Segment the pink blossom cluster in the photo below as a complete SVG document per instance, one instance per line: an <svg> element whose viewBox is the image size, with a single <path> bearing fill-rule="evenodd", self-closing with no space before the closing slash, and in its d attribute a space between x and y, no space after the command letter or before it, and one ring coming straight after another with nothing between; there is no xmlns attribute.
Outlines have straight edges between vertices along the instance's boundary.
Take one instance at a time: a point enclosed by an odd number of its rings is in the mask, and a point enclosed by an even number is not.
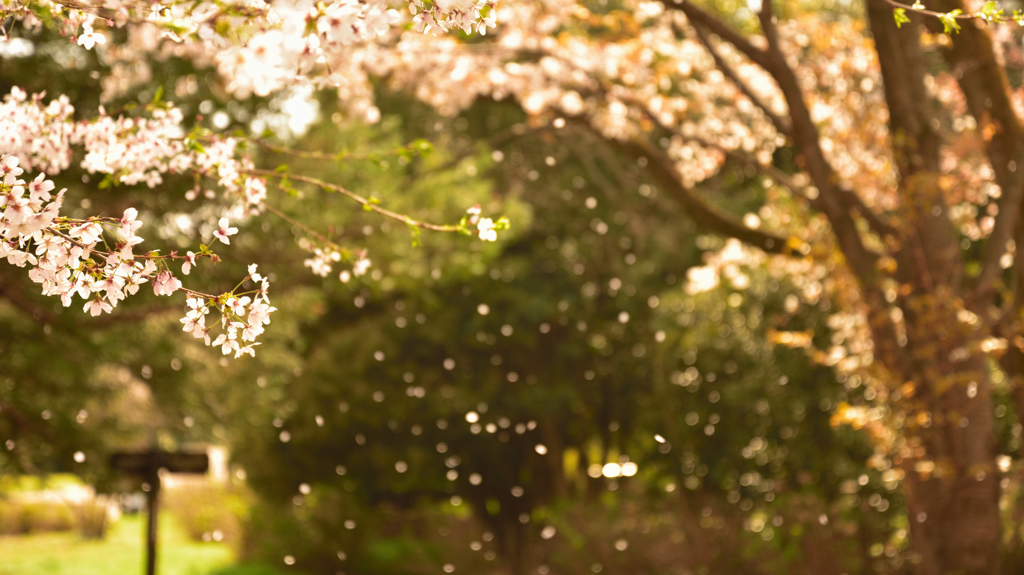
<svg viewBox="0 0 1024 575"><path fill-rule="evenodd" d="M311 42L314 48L323 50L370 41L386 34L392 26L401 20L401 16L396 10L388 8L384 3L362 2L355 0L340 0L327 4L320 3L310 8L306 18L307 26L315 29L316 34Z"/></svg>
<svg viewBox="0 0 1024 575"><path fill-rule="evenodd" d="M75 110L66 96L61 96L44 106L42 93L30 97L20 88L14 87L9 95L5 96L0 106L0 153L17 153L22 169L43 171L52 175L69 168L72 157L71 143L76 137L77 126L71 121Z"/></svg>
<svg viewBox="0 0 1024 575"><path fill-rule="evenodd" d="M233 203L226 213L233 218L259 213L266 196L265 180L245 173L253 168L252 160L238 154L238 141L233 138L210 138L206 145L196 149L187 149L181 110L169 104L152 107L148 117L109 116L101 106L99 115L92 120L73 121L74 109L65 96L44 105L42 95L29 95L15 86L0 105L0 153L15 155L25 169L41 169L52 176L70 167L73 150L79 146L85 150L80 167L91 173L112 175L118 183L129 185L144 183L151 188L163 182L164 174L196 173L216 183Z"/></svg>
<svg viewBox="0 0 1024 575"><path fill-rule="evenodd" d="M313 273L324 278L332 273L334 264L343 261L352 261L352 270L344 270L339 273L339 280L346 283L354 277L359 277L365 274L371 264L365 249L354 253L343 249L331 242L315 242L303 237L299 242L300 247L312 253L312 257L303 260L304 266L310 268Z"/></svg>
<svg viewBox="0 0 1024 575"><path fill-rule="evenodd" d="M198 257L190 251L187 256L161 255L155 252L136 254L134 250L144 239L136 234L142 224L134 207L126 209L121 218L95 217L83 220L61 217L59 213L66 190L50 195L56 185L41 173L30 182L20 178L24 173L16 156L4 153L0 158L0 255L13 265L30 268L28 274L32 281L41 285L43 295L59 297L64 307L70 307L76 295L85 300L83 310L94 316L109 312L128 296L136 294L143 284L151 283L155 296L169 296L180 290L188 294L189 311L183 321L187 329L210 345L221 346L224 353L253 354L254 339L262 333L272 311L267 295L269 283L252 265L244 282L250 279L259 286L251 292L237 294L233 291L219 296L208 295L185 288L166 266L171 261L182 258L189 269ZM205 324L205 316L210 308L220 311L222 333L211 342L210 329ZM227 243L227 237L236 231L222 218L218 238Z"/></svg>
<svg viewBox="0 0 1024 575"><path fill-rule="evenodd" d="M333 263L340 262L341 258L341 251L335 247L331 246L320 247L318 246L310 246L306 248L312 252L313 256L304 260L304 266L309 268L315 274L322 277L326 277L332 272Z"/></svg>
<svg viewBox="0 0 1024 575"><path fill-rule="evenodd" d="M76 41L78 45L90 50L97 45L106 44L106 37L93 28L100 21L110 25L115 20L123 24L127 19L129 14L127 3L111 0L91 6L88 2L76 3L74 9L63 3L50 0L35 1L13 0L2 0L0 4L0 15L5 19L12 16L22 21L22 25L31 30L38 30L47 22L60 33ZM100 14L100 8L104 9L105 15Z"/></svg>
<svg viewBox="0 0 1024 575"><path fill-rule="evenodd" d="M0 153L8 154L24 166L39 167L54 175L70 167L73 149L84 148L84 157L80 165L87 172L112 176L120 183L131 185L144 183L152 188L162 183L166 174L193 173L222 190L230 202L213 231L213 237L226 245L237 231L228 221L261 213L267 194L266 179L252 174L256 169L250 158L238 154L240 142L234 138L207 137L201 146L190 146L182 124L182 112L169 103L151 107L148 117L109 116L101 107L99 116L89 121L75 121L73 108L64 97L45 105L41 95L30 96L16 87L0 106ZM352 263L352 269L340 272L341 282L364 275L371 264L364 251L350 252L330 243L315 245L307 240L299 244L314 255L304 262L317 275L328 276L334 263L344 260ZM478 211L472 221L482 239L493 241L504 224L487 218L477 219ZM72 239L89 243L104 232L100 222L85 225L94 233L83 239L71 234ZM186 198L215 197L215 191L198 186L186 192ZM195 262L195 253L189 252L184 258L183 273L188 274ZM95 313L111 310L116 301L96 303ZM161 276L159 292L173 285L174 278ZM143 277L148 277L155 271L147 268ZM142 240L131 235L129 241Z"/></svg>
<svg viewBox="0 0 1024 575"><path fill-rule="evenodd" d="M29 29L37 29L45 23L89 50L102 46L100 57L113 71L112 77L103 79L107 99L152 76L145 56L150 53L160 59L173 55L185 57L202 66L214 64L234 95L243 98L253 94L264 96L290 86L302 84L334 88L355 116L374 122L380 114L372 103L372 87L366 71L379 57L378 47L393 42L411 18L417 32L436 34L457 30L482 33L496 25L496 0L455 0L391 2L384 0L284 0L268 3L263 0L186 2L177 0L146 2L127 0L88 0L74 3L75 9L49 0L1 0L0 15L13 17ZM130 49L108 44L106 36L97 28L102 25L127 27Z"/></svg>
<svg viewBox="0 0 1024 575"><path fill-rule="evenodd" d="M248 156L237 157L239 141L231 137L214 139L204 146L202 153L193 154L191 169L217 184L233 202L226 212L231 217L236 219L249 215L257 215L263 211L263 203L267 196L266 182L263 178L247 175L255 166ZM195 188L186 194L186 198L191 200L196 198L200 190ZM212 190L206 190L204 196L211 198L216 195Z"/></svg>
<svg viewBox="0 0 1024 575"><path fill-rule="evenodd" d="M53 183L46 179L70 168L77 153L83 170L117 184L159 186L170 174L195 174L197 184L185 197L214 199L218 188L231 202L220 214L212 235L226 245L237 231L229 222L262 212L267 194L266 183L234 138L185 132L182 112L169 103L153 102L128 115L110 115L101 107L95 118L76 121L74 108L64 95L46 104L42 94L30 95L15 87L0 103L0 156L3 160L3 183L0 189L0 256L21 267L30 267L29 274L46 295L57 296L68 307L76 296L83 298L85 311L95 316L108 312L147 282L157 295L189 294L185 330L228 353L250 354L272 311L266 296L267 280L251 268L248 278L261 286L253 292L210 295L185 288L168 266L180 259L182 275L188 275L200 257L217 257L206 248L185 254L134 253L140 243L138 212L131 207L119 218L96 216L80 220L59 216L65 190L52 197ZM109 45L102 27L129 26L128 42L143 41L142 54L155 54L169 44L183 47L197 66L216 65L235 95L266 94L298 82L332 88L369 122L378 119L369 74L383 47L405 34L396 27L409 19L383 0L314 2L310 0L285 0L271 4L258 0L200 2L109 0L64 4L48 0L0 0L0 15L20 22L29 30L50 26L87 50L98 49L100 58L113 68L131 51ZM429 2L414 0L408 4L417 32L437 34L454 30L483 33L495 24L495 1L448 0ZM339 272L341 282L365 274L371 264L365 253L320 246L306 263L318 275L329 275L334 261L348 261L353 267ZM491 242L506 222L474 217L475 233ZM221 313L220 335L212 335L205 319L211 309ZM43 172L29 184L18 178L26 171ZM137 34L139 29L160 31L160 38Z"/></svg>
<svg viewBox="0 0 1024 575"><path fill-rule="evenodd" d="M332 2L287 1L274 3L271 9L274 16L273 25L253 26L252 35L244 44L225 39L212 39L204 44L207 51L215 56L219 73L227 81L229 90L237 96L246 97L250 94L264 96L291 85L310 83L318 87L335 89L356 115L373 122L380 116L372 104L372 88L365 69L379 57L378 49L391 41L392 32L404 19L401 13L380 0L336 0ZM424 3L418 0L408 3L418 31L438 33L461 29L468 32L474 29L484 30L495 25L494 1L460 1Z"/></svg>
<svg viewBox="0 0 1024 575"><path fill-rule="evenodd" d="M766 115L743 94L732 81L718 70L714 59L678 11L666 11L659 2L625 1L622 11L614 11L614 19L637 32L610 37L592 33L590 21L598 16L576 0L548 0L529 3L511 3L502 8L502 25L487 42L465 42L454 36L434 38L408 33L382 57L375 60L374 75L386 77L393 87L408 89L446 115L455 115L482 96L498 99L512 98L538 123L564 128L567 117L582 120L607 138L629 140L657 128L666 134L658 143L675 162L685 186L692 186L716 174L728 153L740 153L759 163L769 163L777 146L784 141ZM724 42L718 46L720 55L752 89L760 101L777 113L785 112L784 97L768 75ZM786 30L787 35L797 35L799 30Z"/></svg>
<svg viewBox="0 0 1024 575"><path fill-rule="evenodd" d="M467 224L471 227L476 225L476 232L481 240L493 242L497 240L497 231L498 227L492 218L480 218L481 210L480 205L475 205L467 210L468 217Z"/></svg>
<svg viewBox="0 0 1024 575"><path fill-rule="evenodd" d="M159 108L152 110L152 118L111 117L101 109L99 117L92 121L79 123L71 143L80 144L86 149L86 155L82 162L82 167L91 173L114 174L121 183L129 185L144 183L151 188L163 182L162 172L182 173L190 168L195 158L184 150L181 111L175 108L166 109Z"/></svg>
<svg viewBox="0 0 1024 575"><path fill-rule="evenodd" d="M495 1L481 0L445 0L426 3L421 0L411 0L409 6L414 18L414 23L417 31L422 32L446 33L453 30L461 30L468 34L474 31L482 35L486 34L486 29L495 27L496 23Z"/></svg>
<svg viewBox="0 0 1024 575"><path fill-rule="evenodd" d="M264 326L270 323L269 314L277 310L270 305L268 296L269 280L257 272L257 265L253 264L248 267L249 275L242 281L251 280L258 285L253 291L242 294L227 293L215 298L205 297L191 292L186 300L188 311L181 320L183 331L192 333L194 337L202 339L208 345L219 347L224 355L234 352L236 358L246 354L254 356L255 339L264 332ZM210 335L211 328L206 325L206 316L212 308L221 314L220 324L222 331L212 342Z"/></svg>

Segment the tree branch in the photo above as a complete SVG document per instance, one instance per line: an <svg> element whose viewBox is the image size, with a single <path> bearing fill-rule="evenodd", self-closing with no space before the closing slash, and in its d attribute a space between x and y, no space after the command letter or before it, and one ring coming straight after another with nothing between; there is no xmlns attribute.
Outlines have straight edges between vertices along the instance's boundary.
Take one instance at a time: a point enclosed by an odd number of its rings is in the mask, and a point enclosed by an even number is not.
<svg viewBox="0 0 1024 575"><path fill-rule="evenodd" d="M820 136L811 118L795 75L788 65L779 47L770 0L765 0L759 16L768 44L768 50L759 50L735 30L711 14L683 0L676 5L663 1L666 6L684 12L696 29L701 41L710 52L720 70L765 112L779 131L794 141L804 160L809 174L821 194L811 205L827 214L835 227L852 227L848 211L853 208L866 220L876 234L893 236L895 230L869 207L852 191L842 190L835 186L835 174L820 148ZM733 45L772 76L780 88L789 108L789 121L778 117L765 105L752 97L713 48L701 27ZM865 266L874 259L863 245L855 229L836 230L841 245L852 263L860 262L859 271L874 273ZM806 193L794 186L790 178L782 178L776 173L770 175L797 193L810 199ZM765 172L765 167L733 152L723 150L729 155Z"/></svg>
<svg viewBox="0 0 1024 575"><path fill-rule="evenodd" d="M666 9L679 11L683 12L694 26L701 26L733 45L753 61L766 70L770 70L771 62L766 52L756 47L738 31L707 11L693 4L688 0L661 0Z"/></svg>
<svg viewBox="0 0 1024 575"><path fill-rule="evenodd" d="M315 178L293 174L288 174L270 170L252 168L242 171L242 173L256 175L271 178L288 179L305 183L318 187L326 191L332 191L347 196L363 206L367 211L373 211L382 215L402 222L410 226L436 231L453 232L461 229L456 225L442 225L423 222L402 214L389 210L370 200L354 193L341 186Z"/></svg>
<svg viewBox="0 0 1024 575"><path fill-rule="evenodd" d="M494 149L504 145L518 138L546 132L552 129L549 124L533 127L520 123L513 126L488 138L485 142L487 148ZM455 167L464 160L477 155L477 149L471 147L466 151L455 155L449 160L439 165L417 172L417 178L425 175L444 172Z"/></svg>
<svg viewBox="0 0 1024 575"><path fill-rule="evenodd" d="M32 317L35 321L42 321L46 323L57 323L57 317L45 308L39 307L24 298L16 286L0 281L0 297L5 298L18 308Z"/></svg>
<svg viewBox="0 0 1024 575"><path fill-rule="evenodd" d="M648 168L661 187L686 208L689 213L698 224L718 233L735 238L770 253L783 253L787 247L787 238L767 232L747 227L736 217L709 203L681 183L675 166L666 155L643 140L636 139L629 141L612 141L620 150L634 157L648 159Z"/></svg>
<svg viewBox="0 0 1024 575"><path fill-rule="evenodd" d="M711 42L705 29L700 26L694 26L697 36L715 61L716 67L754 104L764 113L779 132L788 137L792 138L792 127L785 119L778 115L754 93L717 51Z"/></svg>
<svg viewBox="0 0 1024 575"><path fill-rule="evenodd" d="M873 231L881 236L887 236L893 238L898 238L897 229L894 227L879 214L865 204L862 198L855 191L841 188L837 190L839 199L846 206L848 210L853 210L865 220Z"/></svg>
<svg viewBox="0 0 1024 575"><path fill-rule="evenodd" d="M118 325L142 320L153 316L174 313L182 316L182 306L154 305L148 307L133 309L126 312L114 314L108 314L100 318L92 320L87 323L83 323L75 320L77 324L98 328Z"/></svg>
<svg viewBox="0 0 1024 575"><path fill-rule="evenodd" d="M1006 250L1006 245L1013 236L1021 221L1021 213L1024 206L1024 145L1019 145L1016 160L1016 170L1012 172L1008 185L1002 189L1002 197L999 203L999 210L992 233L989 237L984 257L982 270L977 280L976 289L977 296L983 298L988 296L992 291L992 286L1002 269L1000 261ZM1024 246L1018 245L1016 250L1024 249Z"/></svg>
<svg viewBox="0 0 1024 575"><path fill-rule="evenodd" d="M969 113L977 120L979 133L986 129L992 130L993 136L986 142L986 152L1001 187L1007 187L1012 174L1009 170L1009 163L1015 156L1024 128L1012 102L1008 78L996 52L993 40L988 30L979 22L965 24L955 38L942 52L966 99ZM946 12L959 9L966 13L970 12L962 0L936 0L935 10ZM942 25L936 18L928 18L924 21L934 33L942 32Z"/></svg>

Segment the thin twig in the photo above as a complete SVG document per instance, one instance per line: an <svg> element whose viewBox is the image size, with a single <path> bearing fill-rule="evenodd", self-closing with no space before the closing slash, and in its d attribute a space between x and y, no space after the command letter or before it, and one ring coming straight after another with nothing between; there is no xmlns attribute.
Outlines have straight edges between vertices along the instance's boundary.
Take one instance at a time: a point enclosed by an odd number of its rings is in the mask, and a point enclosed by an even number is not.
<svg viewBox="0 0 1024 575"><path fill-rule="evenodd" d="M301 229L307 233L314 236L321 241L325 243L333 243L326 236L310 227L287 215L283 211L264 201L261 204L267 211L277 216L288 223ZM283 187L276 185L280 190L285 191Z"/></svg>
<svg viewBox="0 0 1024 575"><path fill-rule="evenodd" d="M761 67L769 71L772 67L772 63L767 53L756 47L746 38L735 29L704 9L695 5L688 0L662 0L662 4L668 9L682 11L692 24L701 26L733 45Z"/></svg>
<svg viewBox="0 0 1024 575"><path fill-rule="evenodd" d="M740 79L736 72L717 51L711 42L705 29L700 26L693 26L698 37L715 62L718 69L756 106L764 113L780 133L788 137L792 137L792 126L774 111L754 93L746 83Z"/></svg>
<svg viewBox="0 0 1024 575"><path fill-rule="evenodd" d="M456 225L442 225L423 222L382 207L378 204L348 190L341 186L318 179L306 176L291 174L287 174L269 170L254 168L241 171L242 173L282 179L288 179L313 185L325 190L342 194L362 205L365 209L376 212L382 215L402 222L410 226L434 231L449 232L459 231L460 227Z"/></svg>
<svg viewBox="0 0 1024 575"><path fill-rule="evenodd" d="M889 4L896 8L900 8L915 13L942 18L949 17L960 20L966 20L981 19L988 20L982 14L978 13L953 14L929 10L922 8L915 8L911 5L904 4L893 0L884 0Z"/></svg>

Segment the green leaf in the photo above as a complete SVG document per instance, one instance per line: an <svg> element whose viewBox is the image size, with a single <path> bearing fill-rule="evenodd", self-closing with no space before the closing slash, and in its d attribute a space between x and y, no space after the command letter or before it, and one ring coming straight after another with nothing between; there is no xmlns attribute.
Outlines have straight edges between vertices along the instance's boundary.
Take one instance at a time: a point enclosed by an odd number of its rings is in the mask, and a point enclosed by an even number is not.
<svg viewBox="0 0 1024 575"><path fill-rule="evenodd" d="M906 16L906 12L904 8L897 8L893 10L895 22L899 29L904 23L909 23L910 19Z"/></svg>
<svg viewBox="0 0 1024 575"><path fill-rule="evenodd" d="M286 175L282 177L279 183L280 188L286 192L290 197L295 197L296 199L300 195L297 189L295 189Z"/></svg>
<svg viewBox="0 0 1024 575"><path fill-rule="evenodd" d="M952 32L959 33L960 29L961 29L956 17L962 13L961 9L956 9L948 13L942 14L938 16L944 27L944 33L948 35Z"/></svg>
<svg viewBox="0 0 1024 575"><path fill-rule="evenodd" d="M1003 11L998 8L996 2L990 1L983 6L980 12L981 17L989 21L998 22L1003 21Z"/></svg>
<svg viewBox="0 0 1024 575"><path fill-rule="evenodd" d="M434 150L433 146L431 142L427 140L423 139L417 139L410 144L409 148L418 152L421 156L425 156Z"/></svg>
<svg viewBox="0 0 1024 575"><path fill-rule="evenodd" d="M116 184L116 179L115 181L112 175L108 174L99 182L97 187L104 190L110 188Z"/></svg>
<svg viewBox="0 0 1024 575"><path fill-rule="evenodd" d="M412 233L412 246L416 247L420 246L421 238L421 228L412 224L408 224Z"/></svg>

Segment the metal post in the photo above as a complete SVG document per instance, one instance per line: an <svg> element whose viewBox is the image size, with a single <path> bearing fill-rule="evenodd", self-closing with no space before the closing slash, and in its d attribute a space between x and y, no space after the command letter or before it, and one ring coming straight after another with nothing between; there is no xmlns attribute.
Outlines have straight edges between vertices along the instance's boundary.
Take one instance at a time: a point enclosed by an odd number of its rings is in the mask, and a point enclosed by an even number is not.
<svg viewBox="0 0 1024 575"><path fill-rule="evenodd" d="M156 569L156 556L158 505L158 499L160 487L160 479L157 470L154 469L149 475L149 481L150 489L147 495L148 514L147 529L146 575L155 575Z"/></svg>

